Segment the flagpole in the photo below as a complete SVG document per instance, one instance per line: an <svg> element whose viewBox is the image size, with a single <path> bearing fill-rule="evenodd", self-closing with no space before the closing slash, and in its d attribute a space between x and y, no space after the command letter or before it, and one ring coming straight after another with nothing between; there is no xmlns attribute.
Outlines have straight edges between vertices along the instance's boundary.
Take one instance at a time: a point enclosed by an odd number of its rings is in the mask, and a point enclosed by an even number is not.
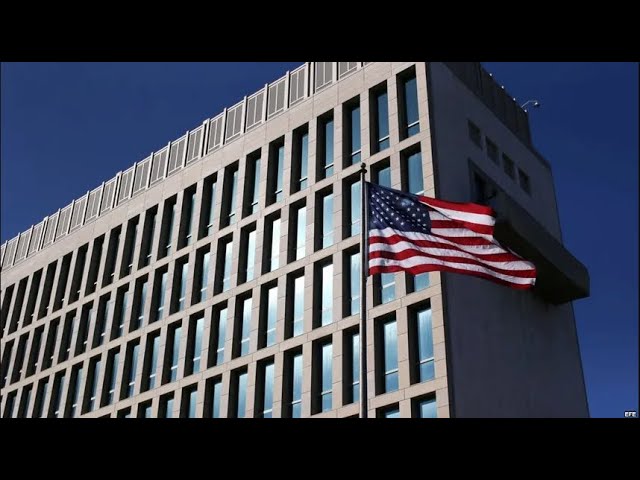
<svg viewBox="0 0 640 480"><path fill-rule="evenodd" d="M367 418L368 414L367 385L367 355L366 318L367 314L366 297L366 286L368 263L368 214L366 190L366 164L362 161L360 170L361 210L361 229L360 252L361 273L360 284L360 323L359 342L360 350L359 354L360 366L360 380L359 384L360 408L360 418Z"/></svg>

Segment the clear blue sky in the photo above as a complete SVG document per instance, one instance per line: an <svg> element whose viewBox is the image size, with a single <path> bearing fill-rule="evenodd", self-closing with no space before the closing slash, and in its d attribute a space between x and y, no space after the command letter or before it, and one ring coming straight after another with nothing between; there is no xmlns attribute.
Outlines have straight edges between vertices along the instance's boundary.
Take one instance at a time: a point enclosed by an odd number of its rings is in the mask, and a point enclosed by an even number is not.
<svg viewBox="0 0 640 480"><path fill-rule="evenodd" d="M638 64L602 63L486 63L485 67L520 101L537 97L543 107L531 111L533 141L553 166L565 245L590 269L591 297L574 303L591 413L595 417L621 417L624 410L638 407ZM1 65L1 237L4 242L134 163L236 102L303 62L291 63L9 63Z"/></svg>

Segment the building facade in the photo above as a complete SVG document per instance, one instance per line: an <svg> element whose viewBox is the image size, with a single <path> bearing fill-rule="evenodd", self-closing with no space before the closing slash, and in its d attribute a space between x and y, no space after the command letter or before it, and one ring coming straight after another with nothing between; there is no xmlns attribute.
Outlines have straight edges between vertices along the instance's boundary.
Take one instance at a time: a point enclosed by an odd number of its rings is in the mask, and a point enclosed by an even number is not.
<svg viewBox="0 0 640 480"><path fill-rule="evenodd" d="M309 62L221 113L1 246L1 411L3 417L344 417L358 416L359 375L360 241L360 162L366 162L369 180L395 188L449 200L491 203L500 217L495 236L535 263L541 273L535 291L516 291L476 278L452 274L383 274L367 278L369 417L421 417L588 416L588 409L571 300L588 295L588 273L563 246L550 165L532 146L527 115L477 63L395 62Z"/></svg>

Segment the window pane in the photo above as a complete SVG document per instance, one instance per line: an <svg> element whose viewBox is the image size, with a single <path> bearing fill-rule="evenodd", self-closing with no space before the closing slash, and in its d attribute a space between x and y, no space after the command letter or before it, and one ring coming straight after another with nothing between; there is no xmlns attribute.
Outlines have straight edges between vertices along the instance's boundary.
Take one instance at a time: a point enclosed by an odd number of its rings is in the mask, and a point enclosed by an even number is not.
<svg viewBox="0 0 640 480"><path fill-rule="evenodd" d="M385 392L393 391L398 389L398 370L397 347L397 329L396 320L385 323L383 326L384 350L384 370Z"/></svg>
<svg viewBox="0 0 640 480"><path fill-rule="evenodd" d="M302 391L302 376L303 372L302 355L301 353L294 356L292 362L292 403L291 414L292 418L297 418L301 417L302 413L301 397Z"/></svg>
<svg viewBox="0 0 640 480"><path fill-rule="evenodd" d="M351 336L351 347L352 353L351 357L352 365L352 394L351 396L352 402L359 402L360 378L360 338L358 333L356 333Z"/></svg>
<svg viewBox="0 0 640 480"><path fill-rule="evenodd" d="M360 111L360 107L356 106L350 110L350 122L351 126L350 139L350 153L351 155L350 162L351 166L355 163L360 162L361 158L361 130Z"/></svg>
<svg viewBox="0 0 640 480"><path fill-rule="evenodd" d="M379 185L391 188L391 170L389 166L378 171L378 185Z"/></svg>
<svg viewBox="0 0 640 480"><path fill-rule="evenodd" d="M270 363L265 365L264 372L264 388L263 411L262 416L265 418L272 418L273 396L274 372L274 363Z"/></svg>
<svg viewBox="0 0 640 480"><path fill-rule="evenodd" d="M419 418L437 418L436 402L434 397L433 399L423 400L419 402Z"/></svg>
<svg viewBox="0 0 640 480"><path fill-rule="evenodd" d="M296 241L296 255L295 259L298 260L305 256L306 230L306 206L302 206L297 210Z"/></svg>
<svg viewBox="0 0 640 480"><path fill-rule="evenodd" d="M155 386L155 382L157 367L157 363L158 353L160 341L160 335L156 335L153 340L151 347L152 350L150 356L149 376L148 381L148 389L153 389Z"/></svg>
<svg viewBox="0 0 640 480"><path fill-rule="evenodd" d="M272 226L271 247L270 272L278 268L279 268L279 259L280 237L280 230L281 222L280 218L275 218L277 219L273 219Z"/></svg>
<svg viewBox="0 0 640 480"><path fill-rule="evenodd" d="M159 298L157 314L157 320L160 320L163 316L167 286L168 271L164 271L161 276L161 282L159 294Z"/></svg>
<svg viewBox="0 0 640 480"><path fill-rule="evenodd" d="M251 203L250 214L256 213L258 210L259 188L260 184L260 158L256 158L255 161L254 167L253 190L252 194Z"/></svg>
<svg viewBox="0 0 640 480"><path fill-rule="evenodd" d="M333 174L334 154L334 134L333 121L332 119L325 122L323 126L324 130L324 171L324 178L331 176Z"/></svg>
<svg viewBox="0 0 640 480"><path fill-rule="evenodd" d="M396 407L385 410L383 413L383 417L386 418L400 418L400 415L399 408Z"/></svg>
<svg viewBox="0 0 640 480"><path fill-rule="evenodd" d="M213 383L213 401L212 410L211 414L212 418L220 418L220 407L222 391L222 383L220 380Z"/></svg>
<svg viewBox="0 0 640 480"><path fill-rule="evenodd" d="M333 300L333 264L329 264L322 267L322 283L321 288L322 292L321 325L324 326L332 322Z"/></svg>
<svg viewBox="0 0 640 480"><path fill-rule="evenodd" d="M434 379L434 358L433 347L432 328L431 309L424 309L417 312L418 355L419 367L419 379L422 382Z"/></svg>
<svg viewBox="0 0 640 480"><path fill-rule="evenodd" d="M247 376L247 372L238 375L238 377L237 407L236 418L244 418L246 411L246 398Z"/></svg>
<svg viewBox="0 0 640 480"><path fill-rule="evenodd" d="M278 148L277 157L276 187L275 196L275 201L280 201L283 197L283 179L284 157L284 144Z"/></svg>
<svg viewBox="0 0 640 480"><path fill-rule="evenodd" d="M179 298L178 303L178 311L182 311L185 307L186 293L189 265L186 261L182 266L181 270L181 274Z"/></svg>
<svg viewBox="0 0 640 480"><path fill-rule="evenodd" d="M188 397L188 418L195 418L196 416L197 391L195 388L189 392Z"/></svg>
<svg viewBox="0 0 640 480"><path fill-rule="evenodd" d="M360 215L361 217L361 191L360 186L361 182L359 181L351 184L350 196L351 210L351 227L350 232L351 236L359 234L361 230Z"/></svg>
<svg viewBox="0 0 640 480"><path fill-rule="evenodd" d="M218 327L217 331L218 335L217 341L216 360L215 365L219 365L224 362L224 348L226 335L227 313L227 307L219 311L218 322Z"/></svg>
<svg viewBox="0 0 640 480"><path fill-rule="evenodd" d="M209 270L209 266L210 252L206 252L202 258L201 278L200 283L201 288L200 295L200 302L204 301L206 300L207 286Z"/></svg>
<svg viewBox="0 0 640 480"><path fill-rule="evenodd" d="M323 234L322 241L322 248L325 248L333 244L333 194L328 194L323 197L323 226L322 230Z"/></svg>
<svg viewBox="0 0 640 480"><path fill-rule="evenodd" d="M421 290L426 289L429 285L429 274L427 273L422 273L424 274L420 274L413 276L413 280L414 292L417 292Z"/></svg>
<svg viewBox="0 0 640 480"><path fill-rule="evenodd" d="M254 278L255 261L256 241L256 230L251 230L248 235L247 248L246 256L247 260L246 273L246 280L249 281Z"/></svg>
<svg viewBox="0 0 640 480"><path fill-rule="evenodd" d="M172 355L170 371L170 381L172 382L177 379L177 375L179 355L181 335L181 327L177 327L174 331L173 338L172 351Z"/></svg>
<svg viewBox="0 0 640 480"><path fill-rule="evenodd" d="M224 255L223 280L223 291L227 291L230 287L231 281L232 257L232 249L233 245L232 242L227 242L224 247L225 251Z"/></svg>
<svg viewBox="0 0 640 480"><path fill-rule="evenodd" d="M322 346L322 382L321 386L322 408L323 412L331 410L332 406L332 343L328 343Z"/></svg>
<svg viewBox="0 0 640 480"><path fill-rule="evenodd" d="M275 343L276 328L277 314L277 287L273 287L268 290L268 303L266 339L265 345L268 347Z"/></svg>
<svg viewBox="0 0 640 480"><path fill-rule="evenodd" d="M236 205L237 183L238 171L237 169L232 173L231 182L229 202L229 208L228 223L231 224L235 223L236 217Z"/></svg>
<svg viewBox="0 0 640 480"><path fill-rule="evenodd" d="M300 176L299 189L302 190L308 186L308 133L306 133L301 136L301 140Z"/></svg>
<svg viewBox="0 0 640 480"><path fill-rule="evenodd" d="M200 369L201 358L202 342L202 338L204 323L204 318L203 317L196 319L195 328L194 346L193 348L192 373L197 373Z"/></svg>
<svg viewBox="0 0 640 480"><path fill-rule="evenodd" d="M388 104L388 99L387 92L385 91L379 94L376 99L378 126L377 124L378 138L378 151L388 148L390 144L389 137Z"/></svg>
<svg viewBox="0 0 640 480"><path fill-rule="evenodd" d="M192 231L193 233L193 221L195 206L195 191L190 194L188 199L186 200L188 203L187 221L186 236L186 240L187 246L191 244L193 240ZM136 227L137 230L137 224Z"/></svg>
<svg viewBox="0 0 640 480"><path fill-rule="evenodd" d="M241 341L240 356L245 355L249 352L250 340L251 317L252 311L252 298L250 297L243 301L243 308L241 322L242 320L241 329Z"/></svg>
<svg viewBox="0 0 640 480"><path fill-rule="evenodd" d="M406 161L408 188L409 192L420 195L424 193L422 161L421 152L417 152L406 157Z"/></svg>
<svg viewBox="0 0 640 480"><path fill-rule="evenodd" d="M213 227L215 218L215 212L216 192L217 182L212 182L211 186L210 195L210 201L208 207L208 217L206 231L206 235L210 235L213 231Z"/></svg>
<svg viewBox="0 0 640 480"><path fill-rule="evenodd" d="M419 117L418 110L417 87L416 78L414 77L405 81L403 85L404 90L405 108L407 124L406 127L406 137L409 137L419 132Z"/></svg>
<svg viewBox="0 0 640 480"><path fill-rule="evenodd" d="M304 275L297 277L294 281L294 309L293 332L294 337L303 333L304 325Z"/></svg>
<svg viewBox="0 0 640 480"><path fill-rule="evenodd" d="M360 260L360 254L358 252L350 255L350 270L349 274L350 278L350 293L351 297L350 310L350 314L354 315L359 313L360 305L360 274L361 276L360 267L361 269Z"/></svg>
<svg viewBox="0 0 640 480"><path fill-rule="evenodd" d="M395 299L395 273L380 273L381 290L381 298L382 304L387 303Z"/></svg>

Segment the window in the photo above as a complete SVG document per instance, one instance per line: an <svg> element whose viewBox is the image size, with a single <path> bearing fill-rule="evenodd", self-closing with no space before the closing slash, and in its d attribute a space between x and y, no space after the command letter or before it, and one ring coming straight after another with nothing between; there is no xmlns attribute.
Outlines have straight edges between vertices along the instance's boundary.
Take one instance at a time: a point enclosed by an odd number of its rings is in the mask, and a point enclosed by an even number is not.
<svg viewBox="0 0 640 480"><path fill-rule="evenodd" d="M332 407L332 344L330 340L322 343L315 342L314 360L312 365L313 371L313 382L312 386L314 391L312 395L313 400L312 405L312 414L329 411Z"/></svg>
<svg viewBox="0 0 640 480"><path fill-rule="evenodd" d="M407 274L406 277L407 293L414 293L425 289L429 287L430 283L429 277L429 273L424 273L416 275Z"/></svg>
<svg viewBox="0 0 640 480"><path fill-rule="evenodd" d="M259 348L269 347L275 344L276 336L276 329L278 302L278 293L277 284L272 284L263 288L261 303L261 314L259 330Z"/></svg>
<svg viewBox="0 0 640 480"><path fill-rule="evenodd" d="M413 418L437 418L437 408L436 401L435 397L431 396L432 397L420 398L416 399L413 403Z"/></svg>
<svg viewBox="0 0 640 480"><path fill-rule="evenodd" d="M288 277L288 295L286 296L287 308L285 331L285 338L295 337L303 333L304 329L304 269Z"/></svg>
<svg viewBox="0 0 640 480"><path fill-rule="evenodd" d="M388 97L386 83L371 90L370 95L371 129L372 134L371 141L371 150L373 154L389 148L390 144L389 126Z"/></svg>
<svg viewBox="0 0 640 480"><path fill-rule="evenodd" d="M182 259L176 261L176 267L174 275L173 294L173 302L171 313L182 311L186 305L186 294L188 278L189 266L187 256Z"/></svg>
<svg viewBox="0 0 640 480"><path fill-rule="evenodd" d="M474 185L473 186L473 194L474 198L477 203L485 204L489 203L490 200L496 196L497 190L494 184L483 175L475 171L473 174Z"/></svg>
<svg viewBox="0 0 640 480"><path fill-rule="evenodd" d="M194 238L193 233L193 228L196 200L196 186L194 185L184 191L179 236L178 248L182 248L193 243Z"/></svg>
<svg viewBox="0 0 640 480"><path fill-rule="evenodd" d="M98 305L98 309L95 329L94 330L94 334L92 342L92 348L95 348L104 344L106 332L106 327L110 317L110 313L112 310L113 303L110 299L110 294L107 294L100 298Z"/></svg>
<svg viewBox="0 0 640 480"><path fill-rule="evenodd" d="M315 311L314 328L327 325L331 323L333 319L333 265L331 262L330 256L327 263L316 264L316 278L315 285L321 287L314 289L315 305Z"/></svg>
<svg viewBox="0 0 640 480"><path fill-rule="evenodd" d="M344 332L344 351L343 355L344 367L343 385L344 403L346 405L359 401L360 377L360 338L357 330Z"/></svg>
<svg viewBox="0 0 640 480"><path fill-rule="evenodd" d="M415 69L411 69L399 75L397 83L398 85L399 115L400 123L400 131L401 141L420 132L416 76Z"/></svg>
<svg viewBox="0 0 640 480"><path fill-rule="evenodd" d="M156 272L156 279L154 287L155 292L154 293L155 308L153 308L155 318L154 321L161 320L164 316L164 311L165 307L168 277L168 269L165 265L163 269Z"/></svg>
<svg viewBox="0 0 640 480"><path fill-rule="evenodd" d="M255 223L250 226L243 229L241 235L241 249L242 253L239 258L239 277L238 284L253 280L255 275L255 263L256 241L256 225Z"/></svg>
<svg viewBox="0 0 640 480"><path fill-rule="evenodd" d="M109 238L105 267L102 283L103 288L104 287L112 283L114 279L116 266L116 262L120 239L121 231L121 227L112 228ZM64 258L61 273L61 278L65 271L68 272L68 265L66 269L65 268ZM64 282L66 285L66 274L65 274ZM60 279L58 284L60 287Z"/></svg>
<svg viewBox="0 0 640 480"><path fill-rule="evenodd" d="M220 377L215 377L217 378L210 379L207 383L205 405L205 415L211 418L221 418L221 413L220 408L222 393L222 381Z"/></svg>
<svg viewBox="0 0 640 480"><path fill-rule="evenodd" d="M49 376L40 381L37 388L35 400L33 409L32 418L42 418L43 414L45 400L47 396L48 387L49 381Z"/></svg>
<svg viewBox="0 0 640 480"><path fill-rule="evenodd" d="M361 127L360 104L359 97L356 98L346 103L343 108L343 130L344 140L343 138L344 151L343 155L345 167L361 162Z"/></svg>
<svg viewBox="0 0 640 480"><path fill-rule="evenodd" d="M175 221L177 196L173 196L165 201L163 211L163 216L160 234L160 238L159 249L157 259L163 258L171 253L173 238L174 225Z"/></svg>
<svg viewBox="0 0 640 480"><path fill-rule="evenodd" d="M17 416L17 418L26 418L27 416L29 405L30 407L31 394L33 386L32 385L28 385L23 387L19 406Z"/></svg>
<svg viewBox="0 0 640 480"><path fill-rule="evenodd" d="M75 311L71 311L67 316L62 334L61 342L60 347L58 363L65 361L69 358L71 348L72 336L75 320ZM19 359L19 356L15 357Z"/></svg>
<svg viewBox="0 0 640 480"><path fill-rule="evenodd" d="M488 137L485 137L486 141L487 153L488 157L496 164L499 164L499 153L497 145Z"/></svg>
<svg viewBox="0 0 640 480"><path fill-rule="evenodd" d="M292 164L292 193L300 191L308 187L308 150L309 146L308 129L308 125L306 124L293 131L293 136L292 155L293 159Z"/></svg>
<svg viewBox="0 0 640 480"><path fill-rule="evenodd" d="M196 255L196 273L195 284L193 288L193 297L192 304L194 304L205 301L207 296L207 290L209 270L210 254L208 250L209 246L199 250Z"/></svg>
<svg viewBox="0 0 640 480"><path fill-rule="evenodd" d="M3 414L3 418L12 418L17 396L17 390L14 390L8 394Z"/></svg>
<svg viewBox="0 0 640 480"><path fill-rule="evenodd" d="M342 276L345 280L346 291L344 293L344 297L346 300L346 306L344 316L356 315L359 314L360 306L361 270L360 259L360 252L351 250L350 252L345 252L346 260L343 270L347 275Z"/></svg>
<svg viewBox="0 0 640 480"><path fill-rule="evenodd" d="M378 409L378 418L400 418L400 413L398 404L395 404L391 406Z"/></svg>
<svg viewBox="0 0 640 480"><path fill-rule="evenodd" d="M111 331L111 340L121 337L124 332L124 326L127 318L129 305L129 292L121 287L116 296L116 311L113 313L116 320L113 324Z"/></svg>
<svg viewBox="0 0 640 480"><path fill-rule="evenodd" d="M202 206L200 220L200 233L199 238L203 238L212 234L214 230L214 225L216 209L216 199L217 177L217 173L205 178L203 185Z"/></svg>
<svg viewBox="0 0 640 480"><path fill-rule="evenodd" d="M269 146L269 160L267 174L267 191L266 202L267 206L280 201L283 199L283 182L284 160L284 137L273 142Z"/></svg>
<svg viewBox="0 0 640 480"><path fill-rule="evenodd" d="M417 307L410 312L410 324L409 333L411 340L410 355L412 366L412 383L424 382L434 379L434 358L431 311L430 307L427 305Z"/></svg>
<svg viewBox="0 0 640 480"><path fill-rule="evenodd" d="M78 407L80 395L80 386L82 381L83 369L81 364L72 367L71 378L67 395L65 418L75 418L78 411Z"/></svg>
<svg viewBox="0 0 640 480"><path fill-rule="evenodd" d="M198 386L195 385L184 388L182 392L181 411L180 418L196 418L197 392L197 387Z"/></svg>
<svg viewBox="0 0 640 480"><path fill-rule="evenodd" d="M100 357L95 357L90 361L89 368L89 372L85 389L84 402L82 413L90 412L94 410L96 403L97 385L100 371L101 363Z"/></svg>
<svg viewBox="0 0 640 480"><path fill-rule="evenodd" d="M401 154L402 160L402 168L404 176L404 190L417 195L423 195L424 193L422 162L421 151L414 151L404 152Z"/></svg>
<svg viewBox="0 0 640 480"><path fill-rule="evenodd" d="M14 383L20 380L22 376L23 364L26 350L26 346L28 335L28 333L22 335L19 340L18 347L16 352L16 356L14 360L14 364L11 379L11 383ZM68 359L69 348L66 354ZM70 338L69 341L70 344Z"/></svg>
<svg viewBox="0 0 640 480"><path fill-rule="evenodd" d="M1 373L2 371L0 388L5 386L7 382L8 376L9 366L14 343L12 339L3 347L2 352L2 362L0 363ZM51 340L51 336L50 334L47 344L47 348L49 351L49 344Z"/></svg>
<svg viewBox="0 0 640 480"><path fill-rule="evenodd" d="M148 266L151 262L154 238L157 216L157 207L153 207L146 212L141 245L141 249L139 261L139 269Z"/></svg>
<svg viewBox="0 0 640 480"><path fill-rule="evenodd" d="M60 410L62 394L62 391L64 387L65 377L65 372L63 371L56 374L53 385L49 409L48 418L60 418ZM7 404L9 400L8 398Z"/></svg>
<svg viewBox="0 0 640 480"><path fill-rule="evenodd" d="M519 167L518 171L519 181L521 187L526 193L530 195L531 193L530 179L528 175L521 169Z"/></svg>
<svg viewBox="0 0 640 480"><path fill-rule="evenodd" d="M263 254L263 274L277 269L280 265L279 258L281 231L281 221L278 212L278 214L265 218L265 238Z"/></svg>
<svg viewBox="0 0 640 480"><path fill-rule="evenodd" d="M58 332L59 326L59 319L53 319L50 323L45 349L43 360L42 370L44 370L51 367L53 363L54 357L55 348L57 341ZM6 345L4 351L10 353L11 349L11 345ZM9 362L7 357L3 364L8 367ZM4 382L3 384L0 386L4 386Z"/></svg>
<svg viewBox="0 0 640 480"><path fill-rule="evenodd" d="M238 173L238 162L225 167L222 206L222 215L220 228L223 228L236 222L236 202Z"/></svg>
<svg viewBox="0 0 640 480"><path fill-rule="evenodd" d="M44 330L44 325L35 329L32 340L30 349L30 353L27 366L26 376L28 377L34 374L38 366L38 358L40 354L43 334Z"/></svg>
<svg viewBox="0 0 640 480"><path fill-rule="evenodd" d="M354 236L361 233L361 183L360 180L351 182L346 190L346 200L350 206L350 216L349 221L345 223L348 228L346 237Z"/></svg>
<svg viewBox="0 0 640 480"><path fill-rule="evenodd" d="M139 217L139 215L128 221L124 246L124 252L120 272L120 279L130 274L133 270L135 247L137 244Z"/></svg>
<svg viewBox="0 0 640 480"><path fill-rule="evenodd" d="M477 146L482 149L483 148L482 141L482 137L481 132L479 127L469 120L468 121L468 131L469 137L473 142Z"/></svg>
<svg viewBox="0 0 640 480"><path fill-rule="evenodd" d="M215 292L217 294L227 290L231 287L232 258L233 250L232 236L227 237L219 240L218 246L219 244L217 259L218 266L217 267L217 278Z"/></svg>
<svg viewBox="0 0 640 480"><path fill-rule="evenodd" d="M285 354L284 403L284 416L291 418L300 418L302 415L302 387L303 365L302 350L296 350Z"/></svg>
<svg viewBox="0 0 640 480"><path fill-rule="evenodd" d="M177 323L169 328L167 336L167 342L165 352L165 368L164 383L176 381L178 373L178 363L179 359L181 335L182 329L180 323Z"/></svg>
<svg viewBox="0 0 640 480"><path fill-rule="evenodd" d="M252 296L238 299L238 304L234 336L234 358L245 355L249 353L252 310Z"/></svg>
<svg viewBox="0 0 640 480"><path fill-rule="evenodd" d="M247 157L245 179L245 184L243 212L243 218L258 212L259 206L260 167L261 163L260 154L260 149Z"/></svg>
<svg viewBox="0 0 640 480"><path fill-rule="evenodd" d="M244 418L246 414L246 395L248 375L246 369L241 371L232 372L232 385L230 399L229 417L236 418Z"/></svg>
<svg viewBox="0 0 640 480"><path fill-rule="evenodd" d="M317 176L318 180L330 177L334 172L334 132L333 111L318 118L317 131L318 136L317 143Z"/></svg>
<svg viewBox="0 0 640 480"><path fill-rule="evenodd" d="M90 305L86 305L82 308L82 312L79 324L74 355L76 356L81 354L85 352L87 348L88 338L90 325L93 319L93 311L92 304L88 304Z"/></svg>
<svg viewBox="0 0 640 480"><path fill-rule="evenodd" d="M57 262L53 262L47 267L47 271L42 296L39 306L38 314L38 318L42 318L49 313L49 308L55 273L57 266ZM88 275L87 291L87 295L92 293L96 290L100 255L98 255L94 264L94 259L96 251L94 246L94 252ZM104 237L100 237L94 241L94 245L99 244L101 249L101 244ZM2 305L8 309L10 302L7 302ZM6 319L6 314L2 316Z"/></svg>
<svg viewBox="0 0 640 480"><path fill-rule="evenodd" d="M382 355L378 357L379 367L378 369L379 375L377 384L378 388L378 394L394 391L398 389L398 366L397 343L397 324L394 318L381 320L379 324L379 340L382 347Z"/></svg>
<svg viewBox="0 0 640 480"><path fill-rule="evenodd" d="M316 199L317 221L322 227L318 229L321 236L316 235L316 251L333 245L334 239L333 206L333 195L331 191L324 191L326 192L319 193Z"/></svg>
<svg viewBox="0 0 640 480"><path fill-rule="evenodd" d="M114 349L109 352L105 374L105 382L103 386L103 395L101 405L101 407L112 404L115 397L116 382L119 365L119 353L118 349Z"/></svg>
<svg viewBox="0 0 640 480"><path fill-rule="evenodd" d="M147 288L148 282L146 276L137 280L136 282L134 315L132 315L130 332L140 328L144 323L145 306L147 297Z"/></svg>
<svg viewBox="0 0 640 480"><path fill-rule="evenodd" d="M78 251L70 288L69 297L69 305L79 299L81 291L80 287L85 273L85 265L88 248L88 244L84 244ZM34 275L31 287L27 310L27 315L25 318L25 325L27 325L31 322L33 313L35 308L35 302L40 285L42 270L38 270Z"/></svg>
<svg viewBox="0 0 640 480"><path fill-rule="evenodd" d="M373 276L374 288L374 304L387 303L395 298L395 273L382 273ZM386 160L375 165L372 169L372 181L379 185L391 188L391 171L389 161Z"/></svg>
<svg viewBox="0 0 640 480"><path fill-rule="evenodd" d="M256 417L261 418L272 418L273 414L273 399L274 377L274 361L272 359L258 364L259 380L256 390Z"/></svg>
<svg viewBox="0 0 640 480"><path fill-rule="evenodd" d="M202 339L204 324L204 317L200 316L199 318L191 318L189 329L189 334L187 346L187 363L185 367L185 375L197 373L200 371L202 348Z"/></svg>
<svg viewBox="0 0 640 480"><path fill-rule="evenodd" d="M127 348L127 355L125 361L125 366L123 375L123 379L121 395L121 400L131 397L134 393L139 351L139 345L138 340L134 342L130 342Z"/></svg>
<svg viewBox="0 0 640 480"><path fill-rule="evenodd" d="M210 339L211 343L209 348L210 352L215 352L210 354L209 368L224 363L224 349L226 336L227 314L227 309L226 307L214 309L212 330Z"/></svg>
<svg viewBox="0 0 640 480"><path fill-rule="evenodd" d="M138 411L137 416L139 418L151 418L152 416L152 403L150 399L149 401L141 403L138 407Z"/></svg>
<svg viewBox="0 0 640 480"><path fill-rule="evenodd" d="M170 393L165 395L160 398L159 410L158 414L159 418L173 418L174 402L174 394Z"/></svg>
<svg viewBox="0 0 640 480"><path fill-rule="evenodd" d="M291 207L290 226L290 238L289 261L291 262L299 260L305 256L306 238L307 227L306 222L306 205L302 204L298 204Z"/></svg>
<svg viewBox="0 0 640 480"><path fill-rule="evenodd" d="M155 388L156 382L157 362L160 343L160 332L158 331L157 333L148 335L145 351L145 358L143 370L143 379L141 387L142 392Z"/></svg>
<svg viewBox="0 0 640 480"><path fill-rule="evenodd" d="M511 178L515 180L515 166L513 161L510 157L503 153L502 158L503 156L503 165L505 173Z"/></svg>

